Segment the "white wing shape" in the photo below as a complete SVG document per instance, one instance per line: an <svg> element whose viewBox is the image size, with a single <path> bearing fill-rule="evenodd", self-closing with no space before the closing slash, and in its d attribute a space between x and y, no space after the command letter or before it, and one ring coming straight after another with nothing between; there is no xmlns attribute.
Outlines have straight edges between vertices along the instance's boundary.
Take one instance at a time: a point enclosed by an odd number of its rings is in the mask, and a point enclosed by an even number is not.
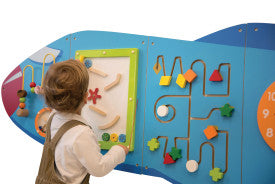
<svg viewBox="0 0 275 184"><path fill-rule="evenodd" d="M60 50L54 49L47 47L45 47L41 49L29 57L29 59L30 59L36 62L43 63L43 58L44 60L45 55L50 53L54 55L55 57L55 58L60 54ZM50 56L48 56L45 61L45 63L49 63L53 61L53 58Z"/></svg>

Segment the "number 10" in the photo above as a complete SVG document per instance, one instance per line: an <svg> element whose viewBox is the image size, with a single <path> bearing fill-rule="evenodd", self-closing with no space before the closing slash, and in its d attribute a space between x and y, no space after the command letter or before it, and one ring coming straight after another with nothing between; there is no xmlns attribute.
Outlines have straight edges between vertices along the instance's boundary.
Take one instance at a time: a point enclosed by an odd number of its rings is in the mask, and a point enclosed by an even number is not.
<svg viewBox="0 0 275 184"><path fill-rule="evenodd" d="M268 100L270 101L272 101L270 100L275 101L275 92L268 92Z"/></svg>

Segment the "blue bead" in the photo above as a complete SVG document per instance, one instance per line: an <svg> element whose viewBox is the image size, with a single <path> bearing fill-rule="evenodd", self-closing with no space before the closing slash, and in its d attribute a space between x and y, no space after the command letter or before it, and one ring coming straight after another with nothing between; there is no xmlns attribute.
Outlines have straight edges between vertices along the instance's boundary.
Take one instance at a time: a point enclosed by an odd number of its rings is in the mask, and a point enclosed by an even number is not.
<svg viewBox="0 0 275 184"><path fill-rule="evenodd" d="M126 142L126 135L124 134L120 134L119 137L119 142Z"/></svg>
<svg viewBox="0 0 275 184"><path fill-rule="evenodd" d="M90 68L92 65L92 61L90 59L86 59L84 62L84 63L86 67L86 68Z"/></svg>

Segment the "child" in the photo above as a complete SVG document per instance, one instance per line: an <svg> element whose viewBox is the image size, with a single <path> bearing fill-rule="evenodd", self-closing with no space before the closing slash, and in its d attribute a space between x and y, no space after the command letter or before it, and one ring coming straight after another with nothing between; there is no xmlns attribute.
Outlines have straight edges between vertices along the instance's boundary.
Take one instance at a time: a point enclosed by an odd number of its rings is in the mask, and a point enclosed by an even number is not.
<svg viewBox="0 0 275 184"><path fill-rule="evenodd" d="M92 130L88 125L87 121L81 117L81 110L87 102L89 76L86 67L78 61L74 60L67 60L69 61L60 62L52 65L49 69L45 76L43 90L46 104L53 110L47 124L46 140L44 146L39 172L36 180L36 184L81 184L79 183L88 184L90 175L100 177L105 175L112 171L116 166L124 161L128 151L126 147L122 145L113 146L104 156L100 153L100 148L96 136Z"/></svg>

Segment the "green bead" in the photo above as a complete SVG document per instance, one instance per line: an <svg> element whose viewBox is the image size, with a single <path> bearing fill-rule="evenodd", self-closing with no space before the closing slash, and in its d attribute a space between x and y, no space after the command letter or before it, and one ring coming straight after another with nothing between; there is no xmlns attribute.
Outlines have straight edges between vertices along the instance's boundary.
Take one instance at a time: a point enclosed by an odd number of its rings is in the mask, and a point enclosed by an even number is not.
<svg viewBox="0 0 275 184"><path fill-rule="evenodd" d="M174 147L172 147L172 151L168 154L172 157L173 160L178 160L176 159L182 158L181 151L181 149L178 149Z"/></svg>
<svg viewBox="0 0 275 184"><path fill-rule="evenodd" d="M27 100L23 97L18 100L22 103L23 103Z"/></svg>
<svg viewBox="0 0 275 184"><path fill-rule="evenodd" d="M149 146L150 151L154 151L158 149L160 146L160 144L158 140L156 139L158 138L152 138L151 140L147 142L147 146Z"/></svg>
<svg viewBox="0 0 275 184"><path fill-rule="evenodd" d="M110 135L107 133L103 133L102 136L102 140L105 141L109 141L110 139Z"/></svg>
<svg viewBox="0 0 275 184"><path fill-rule="evenodd" d="M35 93L35 89L34 91L35 87L32 87L31 90L32 93Z"/></svg>

